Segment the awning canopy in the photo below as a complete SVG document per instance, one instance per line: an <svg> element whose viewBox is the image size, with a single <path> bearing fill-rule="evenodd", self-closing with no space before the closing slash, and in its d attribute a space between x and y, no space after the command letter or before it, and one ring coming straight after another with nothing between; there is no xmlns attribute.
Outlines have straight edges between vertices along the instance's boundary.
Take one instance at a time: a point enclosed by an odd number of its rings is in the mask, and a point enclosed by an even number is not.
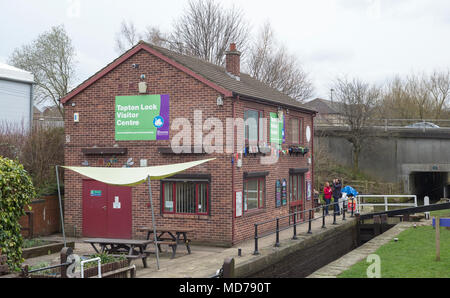
<svg viewBox="0 0 450 298"><path fill-rule="evenodd" d="M64 166L63 168L69 169L89 178L111 185L124 186L134 186L146 182L149 176L151 180L159 180L170 177L186 170L210 161L215 160L215 158L205 160L176 164L158 166L135 168L123 168L77 167L70 167Z"/></svg>

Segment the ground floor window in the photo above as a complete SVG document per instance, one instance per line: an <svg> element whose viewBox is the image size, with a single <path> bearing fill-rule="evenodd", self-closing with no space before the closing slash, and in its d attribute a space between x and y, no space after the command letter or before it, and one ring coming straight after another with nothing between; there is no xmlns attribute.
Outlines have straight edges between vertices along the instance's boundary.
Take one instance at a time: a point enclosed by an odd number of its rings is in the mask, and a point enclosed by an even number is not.
<svg viewBox="0 0 450 298"><path fill-rule="evenodd" d="M168 181L163 183L162 188L162 195L163 211L164 213L179 214L190 214L205 215L209 213L209 184L205 182L197 182L193 181L181 182L176 181L172 182Z"/></svg>
<svg viewBox="0 0 450 298"><path fill-rule="evenodd" d="M265 189L265 178L249 178L244 180L244 211L248 211L260 209L264 209Z"/></svg>

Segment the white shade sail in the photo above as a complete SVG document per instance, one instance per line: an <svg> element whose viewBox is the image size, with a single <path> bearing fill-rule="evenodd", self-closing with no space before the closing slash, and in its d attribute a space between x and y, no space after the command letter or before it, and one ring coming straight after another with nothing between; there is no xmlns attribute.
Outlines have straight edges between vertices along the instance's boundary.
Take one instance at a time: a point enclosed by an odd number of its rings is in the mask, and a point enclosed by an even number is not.
<svg viewBox="0 0 450 298"><path fill-rule="evenodd" d="M185 163L158 166L135 168L115 168L93 167L70 167L64 166L63 168L69 169L89 178L111 185L124 186L134 186L146 182L149 176L151 180L160 180L175 175L188 169L192 168L210 161L215 160L215 158Z"/></svg>

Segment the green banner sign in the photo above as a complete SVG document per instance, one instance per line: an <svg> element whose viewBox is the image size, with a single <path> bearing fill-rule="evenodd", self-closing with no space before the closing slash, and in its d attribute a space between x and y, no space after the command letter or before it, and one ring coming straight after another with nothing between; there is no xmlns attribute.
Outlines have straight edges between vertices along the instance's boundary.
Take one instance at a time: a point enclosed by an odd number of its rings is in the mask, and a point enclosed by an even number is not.
<svg viewBox="0 0 450 298"><path fill-rule="evenodd" d="M284 116L283 118L279 118L277 113L270 113L270 142L279 145L279 148L281 148L281 145L284 141Z"/></svg>
<svg viewBox="0 0 450 298"><path fill-rule="evenodd" d="M144 140L169 140L169 132L170 128L169 117L169 95L141 95L139 96L117 96L115 107L115 139L119 141Z"/></svg>

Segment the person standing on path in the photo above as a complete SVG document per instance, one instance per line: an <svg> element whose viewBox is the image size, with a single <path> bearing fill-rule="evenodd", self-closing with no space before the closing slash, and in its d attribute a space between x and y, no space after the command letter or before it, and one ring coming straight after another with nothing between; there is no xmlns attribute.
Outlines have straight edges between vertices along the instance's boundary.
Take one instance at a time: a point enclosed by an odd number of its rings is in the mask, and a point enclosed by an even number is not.
<svg viewBox="0 0 450 298"><path fill-rule="evenodd" d="M332 194L332 190L330 186L329 182L325 182L324 192L325 208L325 214L326 216L329 215L329 209L328 211L329 206L331 203Z"/></svg>
<svg viewBox="0 0 450 298"><path fill-rule="evenodd" d="M342 184L340 180L338 179L334 179L333 182L333 191L332 195L334 200L334 203L336 203L334 209L338 216L339 215L340 215L339 199L342 197L342 191L341 193L342 185Z"/></svg>

